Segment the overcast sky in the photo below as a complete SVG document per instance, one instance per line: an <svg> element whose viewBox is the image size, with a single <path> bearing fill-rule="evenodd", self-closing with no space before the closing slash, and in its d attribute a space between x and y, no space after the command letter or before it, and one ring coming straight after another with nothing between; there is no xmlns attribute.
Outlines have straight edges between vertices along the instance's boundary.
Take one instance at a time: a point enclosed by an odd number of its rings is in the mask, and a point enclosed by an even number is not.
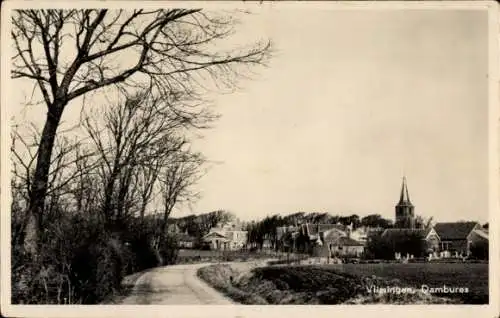
<svg viewBox="0 0 500 318"><path fill-rule="evenodd" d="M478 219L485 221L488 215L487 126L488 97L487 88L487 18L485 12L441 11L302 11L290 9L265 12L251 18L253 27L274 40L278 53L268 69L261 72L261 80L245 84L244 92L219 98L218 107L223 116L214 130L207 134L201 149L211 158L224 162L211 170L200 185L205 197L197 205L197 211L225 208L248 217L261 217L271 213L290 213L298 211L328 211L332 213L379 213L386 217L394 218L394 206L398 200L402 175L406 173L411 198L418 214L440 220Z"/></svg>
<svg viewBox="0 0 500 318"><path fill-rule="evenodd" d="M191 210L185 208L175 212L173 216L207 212L217 209L228 209L243 219L254 219L277 213L287 214L299 211L366 215L374 212L393 219L403 174L407 177L410 195L417 214L440 221L475 220L486 222L488 218L488 158L487 13L479 11L396 11L352 10L348 11L277 7L258 11L244 19L235 41L243 43L261 38L272 38L276 52L268 68L260 70L258 78L243 83L241 92L216 97L217 110L222 116L213 129L205 132L205 138L194 145L210 159L221 163L212 168L198 185L204 197Z"/></svg>

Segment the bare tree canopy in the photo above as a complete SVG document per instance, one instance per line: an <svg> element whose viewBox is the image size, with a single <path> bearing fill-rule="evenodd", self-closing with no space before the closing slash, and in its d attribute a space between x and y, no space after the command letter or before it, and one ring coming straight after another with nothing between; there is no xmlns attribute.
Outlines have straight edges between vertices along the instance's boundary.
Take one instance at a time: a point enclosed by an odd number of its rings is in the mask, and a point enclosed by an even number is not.
<svg viewBox="0 0 500 318"><path fill-rule="evenodd" d="M134 85L138 84L145 87L155 86L159 92L179 92L195 94L195 85L203 86L201 79L208 76L219 84L231 87L239 75L244 75L236 65L265 63L269 56L270 42L257 43L249 48L218 52L217 43L234 33L234 19L228 15L215 15L206 13L200 9L178 9L160 10L22 10L16 11L12 20L13 28L11 33L15 49L12 74L14 78L28 78L36 82L47 105L52 105L56 101L63 97L65 102L97 89L111 84ZM127 62L116 60L125 57Z"/></svg>
<svg viewBox="0 0 500 318"><path fill-rule="evenodd" d="M29 202L30 219L27 229L26 247L29 251L37 248L33 246L40 228L49 179L50 166L57 131L63 112L70 101L105 87L113 85L125 93L148 89L153 95L168 99L175 98L178 103L201 100L203 92L211 86L218 88L235 88L238 78L248 74L252 66L265 64L270 56L270 42L266 41L222 51L223 41L235 32L235 20L231 14L208 13L201 9L113 10L18 10L13 13L11 37L13 42L14 51L11 77L31 80L40 92L47 109L47 116L40 137ZM178 110L178 115L194 116L185 110Z"/></svg>
<svg viewBox="0 0 500 318"><path fill-rule="evenodd" d="M175 102L153 97L149 92L140 92L136 95L127 97L125 102L112 105L101 112L85 119L83 124L91 140L92 147L100 162L99 169L103 185L102 192L104 196L102 212L108 221L127 216L125 209L127 195L134 191L140 192L140 216L144 216L147 205L155 193L162 192L163 202L165 202L165 218L167 218L173 208L180 199L188 199L193 196L188 194L188 187L194 182L193 177L204 162L199 154L190 152L188 147L189 143L183 135L184 129L192 125L202 124L211 118L198 115L193 117L177 114ZM165 190L155 190L159 181ZM105 122L100 126L100 120Z"/></svg>

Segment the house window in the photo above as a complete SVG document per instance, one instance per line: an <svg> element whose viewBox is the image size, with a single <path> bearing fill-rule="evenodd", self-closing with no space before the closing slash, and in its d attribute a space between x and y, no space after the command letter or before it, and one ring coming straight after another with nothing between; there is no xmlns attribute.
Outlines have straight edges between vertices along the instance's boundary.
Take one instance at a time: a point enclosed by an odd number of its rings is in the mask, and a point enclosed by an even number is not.
<svg viewBox="0 0 500 318"><path fill-rule="evenodd" d="M441 245L441 249L445 251L450 249L450 242L442 242Z"/></svg>

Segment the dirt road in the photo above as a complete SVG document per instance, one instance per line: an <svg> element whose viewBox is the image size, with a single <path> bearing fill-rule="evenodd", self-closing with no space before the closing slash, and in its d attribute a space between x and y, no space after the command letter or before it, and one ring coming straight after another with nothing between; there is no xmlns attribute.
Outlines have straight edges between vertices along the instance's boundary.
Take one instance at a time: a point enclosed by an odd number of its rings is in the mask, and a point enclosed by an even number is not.
<svg viewBox="0 0 500 318"><path fill-rule="evenodd" d="M200 268L211 264L190 264L188 265L176 265L156 268L146 272L139 277L131 291L131 294L120 302L122 304L153 304L190 305L209 304L213 305L234 304L231 300L225 297L202 281L197 277L196 272Z"/></svg>

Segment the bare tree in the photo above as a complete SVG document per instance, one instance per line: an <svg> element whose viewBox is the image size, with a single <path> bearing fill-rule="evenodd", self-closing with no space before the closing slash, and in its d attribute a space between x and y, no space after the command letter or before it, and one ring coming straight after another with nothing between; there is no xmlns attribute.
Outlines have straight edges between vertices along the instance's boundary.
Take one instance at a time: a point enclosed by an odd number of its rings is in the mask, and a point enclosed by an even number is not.
<svg viewBox="0 0 500 318"><path fill-rule="evenodd" d="M34 167L36 160L37 153L36 152L36 145L38 140L36 130L33 130L31 136L28 136L29 139L19 133L17 127L13 127L11 135L11 150L12 172L12 180L19 188L19 195L23 196L23 201L28 202L30 197Z"/></svg>
<svg viewBox="0 0 500 318"><path fill-rule="evenodd" d="M415 217L415 227L418 228L428 229L432 227L433 225L433 217L430 217L426 219L425 219L421 216L419 215Z"/></svg>
<svg viewBox="0 0 500 318"><path fill-rule="evenodd" d="M90 166L73 168L75 163L87 159L92 154L75 151L82 147L79 142L71 140L63 136L55 139L54 152L50 165L47 188L47 195L49 199L44 203L48 214L56 212L56 207L61 207L62 199L70 193L71 184L74 178L81 178L88 173L91 168ZM33 182L34 168L40 136L37 131L33 126L29 126L30 130L23 136L15 126L11 134L12 177L12 184L17 206L27 206L32 192ZM28 220L25 209L18 209L17 213L22 216L22 220L17 220L23 230L28 224ZM39 220L43 225L43 219Z"/></svg>
<svg viewBox="0 0 500 318"><path fill-rule="evenodd" d="M231 213L224 210L218 210L206 214L202 214L197 220L198 226L200 230L202 235L204 235L208 233L210 229L216 226L220 223L226 223L234 220L234 215Z"/></svg>
<svg viewBox="0 0 500 318"><path fill-rule="evenodd" d="M179 136L185 128L198 123L206 122L210 117L197 116L189 117L185 115L179 116L175 110L175 102L153 97L149 92L142 92L132 97L128 97L124 103L118 103L103 111L104 128L100 129L99 118L86 118L84 125L99 155L101 162L102 177L104 182L103 199L101 210L106 222L110 225L120 219L130 216L127 198L131 189L132 180L138 176L139 171L145 171L145 169L153 169L152 173L159 173L162 167L166 166L172 157L177 157L177 153L187 143L186 139ZM141 196L143 200L140 214L144 213L145 207L152 194L157 178L149 176L148 184L140 185L143 187Z"/></svg>
<svg viewBox="0 0 500 318"><path fill-rule="evenodd" d="M75 150L75 159L73 169L80 172L75 177L70 187L70 191L74 198L75 202L75 210L79 213L86 215L90 215L93 208L96 208L100 193L95 185L100 183L102 181L98 172L100 162L95 151L91 151L89 147L85 147L80 144Z"/></svg>
<svg viewBox="0 0 500 318"><path fill-rule="evenodd" d="M13 245L23 240L24 233L28 220L25 207L29 199L31 188L34 165L36 158L36 151L33 150L34 146L22 136L18 132L15 126L11 134L11 159L12 163L11 178L11 190L12 198L11 213L13 229L12 230L12 239ZM21 152L21 147L24 152Z"/></svg>
<svg viewBox="0 0 500 318"><path fill-rule="evenodd" d="M26 251L36 251L37 234L40 230L48 184L50 165L56 134L65 108L72 100L111 85L116 85L124 90L149 87L155 94L166 95L181 92L192 100L200 97L200 90L209 77L217 86L232 87L238 77L246 73L240 66L262 64L269 56L270 42L257 43L251 47L221 52L217 50L219 42L233 34L234 20L228 15L219 16L207 13L200 9L159 9L155 10L18 10L13 13L11 37L15 51L12 60L12 77L30 79L40 92L47 109L47 113L39 144L29 203L29 223L25 245Z"/></svg>
<svg viewBox="0 0 500 318"><path fill-rule="evenodd" d="M161 167L161 160L156 160L149 165L141 167L137 172L136 179L136 184L139 188L140 202L140 207L139 216L143 222L144 218L148 204L152 201L154 194L154 189L157 182Z"/></svg>
<svg viewBox="0 0 500 318"><path fill-rule="evenodd" d="M176 153L159 177L163 201L163 206L164 210L160 235L160 242L162 242L168 226L168 218L176 205L191 202L198 197L198 193L192 191L192 187L199 179L202 175L201 167L205 161L201 154L192 152L189 150L182 150Z"/></svg>

